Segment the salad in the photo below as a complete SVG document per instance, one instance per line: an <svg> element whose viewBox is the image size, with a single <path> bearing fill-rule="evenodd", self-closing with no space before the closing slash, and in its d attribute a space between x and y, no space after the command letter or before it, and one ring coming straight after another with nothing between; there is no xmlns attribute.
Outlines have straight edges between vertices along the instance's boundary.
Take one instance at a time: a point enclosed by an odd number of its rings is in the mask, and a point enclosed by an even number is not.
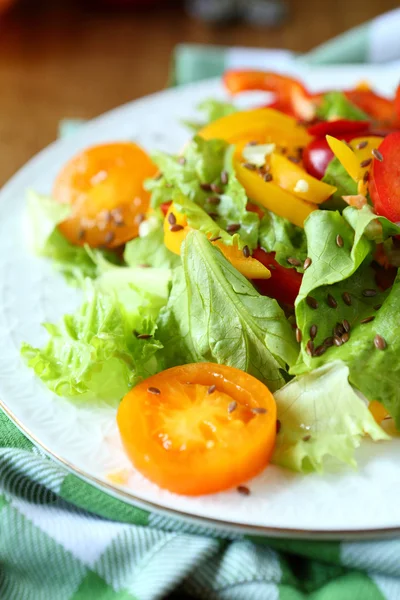
<svg viewBox="0 0 400 600"><path fill-rule="evenodd" d="M205 120L188 124L193 133L178 156L158 151L149 155L133 142L116 142L88 148L70 160L57 175L51 198L29 191L27 206L30 248L39 256L50 259L71 285L82 288L83 302L74 314L65 315L58 324L45 324L49 340L41 349L24 342L21 351L27 364L50 390L77 403L109 402L117 407L117 422L124 447L135 468L159 486L176 493L191 495L214 493L236 486L242 494L250 493L244 483L271 463L303 473L328 469L337 461L355 467L355 450L367 436L375 442L391 440L387 430L400 427L400 86L393 100L378 95L364 83L354 89L313 94L299 81L270 72L230 71L223 76L226 89L233 96L252 89L274 92L272 104L240 112L232 103L209 100L200 105Z"/></svg>

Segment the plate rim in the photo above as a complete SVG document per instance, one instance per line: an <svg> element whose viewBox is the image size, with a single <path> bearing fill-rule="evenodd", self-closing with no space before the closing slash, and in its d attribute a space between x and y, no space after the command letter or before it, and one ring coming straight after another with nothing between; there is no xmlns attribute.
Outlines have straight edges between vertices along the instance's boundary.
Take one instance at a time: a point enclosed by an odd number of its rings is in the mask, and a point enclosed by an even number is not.
<svg viewBox="0 0 400 600"><path fill-rule="evenodd" d="M368 530L358 529L351 530L347 529L334 531L322 529L316 529L312 530L304 529L247 525L204 517L169 508L138 498L133 494L104 481L86 472L55 453L36 437L7 406L0 398L0 408L6 415L33 444L38 447L51 459L86 483L113 497L134 507L186 522L190 525L196 525L200 527L210 527L225 534L232 534L251 535L255 537L317 541L360 541L397 538L400 534L400 527L376 528Z"/></svg>
<svg viewBox="0 0 400 600"><path fill-rule="evenodd" d="M235 523L188 513L136 497L134 494L96 477L60 456L39 439L14 413L4 400L0 398L0 408L6 415L31 442L58 464L88 484L113 497L129 505L134 506L200 527L210 527L225 534L244 534L259 537L321 541L361 541L393 538L400 535L400 526L390 527L377 527L369 529L342 529L338 530L293 528L289 527L273 527ZM175 92L177 88L170 88L165 90L159 91L122 104L88 121L82 125L82 130L75 135L75 140L85 136L87 131L99 125L105 119L112 117L119 112L132 105L144 102L161 95ZM10 186L23 185L26 172L35 167L36 162L40 162L43 155L60 144L60 140L55 140L37 153L19 168L0 189L0 195L6 194ZM181 87L194 89L217 83L221 78L210 78L181 86ZM345 68L352 68L357 65L345 65Z"/></svg>

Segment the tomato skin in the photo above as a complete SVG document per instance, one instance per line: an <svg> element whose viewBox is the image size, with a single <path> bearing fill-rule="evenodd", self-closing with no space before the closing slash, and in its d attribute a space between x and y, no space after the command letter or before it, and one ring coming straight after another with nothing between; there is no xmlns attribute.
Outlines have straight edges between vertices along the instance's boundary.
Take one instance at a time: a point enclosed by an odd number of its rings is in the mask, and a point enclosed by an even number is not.
<svg viewBox="0 0 400 600"><path fill-rule="evenodd" d="M311 175L319 179L323 178L328 165L334 156L325 139L323 138L317 138L307 145L303 152L303 161L306 171Z"/></svg>
<svg viewBox="0 0 400 600"><path fill-rule="evenodd" d="M331 135L335 137L339 136L340 134L359 133L366 131L369 126L369 121L355 121L344 119L339 119L334 121L323 121L310 126L307 130L309 134L319 138L323 138L327 135Z"/></svg>
<svg viewBox="0 0 400 600"><path fill-rule="evenodd" d="M258 248L253 251L253 257L263 263L266 267L271 269L271 278L267 280L253 280L253 282L261 294L274 298L283 304L294 305L297 296L299 292L302 280L302 275L292 268L285 268L276 261L274 252L267 253L262 248Z"/></svg>
<svg viewBox="0 0 400 600"><path fill-rule="evenodd" d="M105 247L112 248L120 246L127 241L138 235L139 217L148 210L150 195L143 187L144 178L155 176L157 168L143 150L132 142L118 142L90 147L79 153L66 163L56 178L53 188L53 196L56 202L71 205L71 216L59 226L60 231L72 244L79 245L87 244L92 247Z"/></svg>
<svg viewBox="0 0 400 600"><path fill-rule="evenodd" d="M161 204L160 208L164 216L164 218L167 214L172 203L172 201L168 201L170 202L165 202Z"/></svg>
<svg viewBox="0 0 400 600"><path fill-rule="evenodd" d="M383 157L382 162L374 158L372 168L370 174L369 191L376 213L385 217L394 222L400 222L400 131L389 134L379 146L379 151Z"/></svg>
<svg viewBox="0 0 400 600"><path fill-rule="evenodd" d="M212 363L197 363L172 368L149 378L138 385L123 399L118 411L117 422L126 452L136 468L146 477L163 488L175 493L194 496L219 492L237 485L256 475L266 467L274 447L276 435L276 405L272 394L260 381L238 369ZM234 411L228 412L228 405L234 401L237 405ZM251 408L265 409L263 414L252 413ZM152 394L148 391L155 388L161 393ZM217 388L210 393L210 385Z"/></svg>

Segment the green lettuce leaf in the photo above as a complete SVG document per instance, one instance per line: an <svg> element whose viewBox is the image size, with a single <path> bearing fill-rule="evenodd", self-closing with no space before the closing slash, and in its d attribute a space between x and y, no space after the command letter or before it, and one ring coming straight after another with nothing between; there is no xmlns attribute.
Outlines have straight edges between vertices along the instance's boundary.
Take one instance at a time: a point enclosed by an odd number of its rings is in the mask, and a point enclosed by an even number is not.
<svg viewBox="0 0 400 600"><path fill-rule="evenodd" d="M187 237L182 247L182 269L177 271L168 305L161 312L158 324L160 340L164 346L163 354L166 366L172 366L178 362L208 361L229 365L244 370L264 382L274 391L285 383L282 372L297 359L297 349L293 331L282 310L275 300L261 296L247 280L229 263L218 249L213 247L202 233L193 230Z"/></svg>
<svg viewBox="0 0 400 600"><path fill-rule="evenodd" d="M347 207L341 216L338 212L324 211L316 211L310 215L305 224L308 247L308 255L313 261L305 273L296 303L296 322L303 334L300 357L297 364L293 369L294 375L309 369L316 359L309 356L306 351L306 345L309 339L308 330L315 323L318 327L318 333L314 342L316 347L322 344L326 337L330 337L337 322L347 319L353 327L373 312L373 307L384 300L386 293L370 297L363 295L364 289L376 289L375 274L371 266L372 256L376 243L400 232L400 228L386 219L375 215L368 205L360 210L353 207ZM328 294L336 300L338 308L331 308L328 303ZM343 301L344 293L349 293L352 301L350 306ZM310 297L319 304L316 310L309 305ZM339 247L336 240L339 234L343 242L343 246Z"/></svg>
<svg viewBox="0 0 400 600"><path fill-rule="evenodd" d="M400 325L399 321L400 301L400 280L398 276L391 290L374 298L374 303L383 305L377 310L363 311L365 316L374 316L374 320L364 324L356 324L351 329L349 341L338 348L333 347L320 357L312 358L312 367L314 368L333 360L338 359L346 363L350 370L350 382L362 392L370 401L377 400L382 403L395 420L397 428L400 428L400 388L398 384L400 376ZM386 348L380 349L375 346L374 341L377 335L381 336L385 342Z"/></svg>
<svg viewBox="0 0 400 600"><path fill-rule="evenodd" d="M154 336L155 323L147 317L132 319L125 308L114 295L101 293L91 285L87 285L85 303L72 315L65 315L59 325L45 324L49 337L48 343L43 349L36 348L27 343L22 344L21 353L35 373L52 391L61 396L82 401L103 401L112 402L120 400L137 381L157 372L159 367L154 355L161 348L161 344L152 337L148 339L138 339L130 326L135 319L138 332Z"/></svg>
<svg viewBox="0 0 400 600"><path fill-rule="evenodd" d="M82 247L72 245L60 232L56 227L69 215L70 207L56 203L52 199L30 191L27 198L27 211L25 221L26 238L30 249L35 255L51 259L56 269L61 272L71 285L82 285L86 278L97 278L97 266L93 257L97 255L105 257L108 261L118 264L119 260L116 254L110 251L97 250L91 255Z"/></svg>
<svg viewBox="0 0 400 600"><path fill-rule="evenodd" d="M298 258L302 264L307 256L307 241L304 229L293 224L288 220L267 210L260 223L259 236L259 245L267 252L275 252L275 260L284 267L291 268L286 259L290 257ZM302 266L296 269L302 271Z"/></svg>
<svg viewBox="0 0 400 600"><path fill-rule="evenodd" d="M205 100L198 105L196 108L204 114L204 121L200 122L184 121L184 124L195 132L198 131L206 125L219 119L234 113L238 110L233 104L211 98Z"/></svg>
<svg viewBox="0 0 400 600"><path fill-rule="evenodd" d="M137 237L126 244L124 254L124 259L129 267L137 267L141 265L147 265L153 267L160 268L171 269L180 264L180 257L174 254L165 247L164 240L164 233L161 221L159 227L144 237Z"/></svg>
<svg viewBox="0 0 400 600"><path fill-rule="evenodd" d="M229 225L240 224L239 236L242 246L246 244L251 248L256 248L258 237L259 218L256 213L247 211L247 196L243 187L236 178L232 160L234 148L222 140L205 140L200 137L196 137L184 148L183 157L178 157L159 152L155 153L152 157L162 173L162 177L146 182L146 188L152 192L152 205L155 209L163 202L171 200L175 201L183 197L199 206L206 213L213 214L213 219L220 229L226 230ZM207 202L210 197L217 196L215 192L203 189L202 184L212 184L218 187L219 205ZM228 175L228 181L223 183L220 176L225 171Z"/></svg>
<svg viewBox="0 0 400 600"><path fill-rule="evenodd" d="M366 113L350 102L342 92L335 91L324 94L322 102L317 111L317 116L321 119L329 121L330 120L344 119L360 121L369 120L371 119Z"/></svg>
<svg viewBox="0 0 400 600"><path fill-rule="evenodd" d="M320 367L301 377L297 377L275 393L279 419L281 424L272 461L276 464L300 472L323 471L325 459L331 457L355 467L354 449L359 446L364 435L368 434L374 441L391 439L375 421L365 402L359 397L348 382L349 369L342 361L336 361Z"/></svg>
<svg viewBox="0 0 400 600"><path fill-rule="evenodd" d="M322 181L337 188L331 198L323 204L324 209L333 210L342 210L348 206L346 202L343 200L343 196L356 195L357 193L357 184L350 176L336 157L334 157L328 165L323 178Z"/></svg>

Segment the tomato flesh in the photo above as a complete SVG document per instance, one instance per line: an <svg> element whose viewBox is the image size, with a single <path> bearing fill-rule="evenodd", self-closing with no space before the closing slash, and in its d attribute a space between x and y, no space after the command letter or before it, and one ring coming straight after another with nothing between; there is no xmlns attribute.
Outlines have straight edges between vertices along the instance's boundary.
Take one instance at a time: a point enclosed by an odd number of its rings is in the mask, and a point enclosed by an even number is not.
<svg viewBox="0 0 400 600"><path fill-rule="evenodd" d="M267 268L271 270L271 278L267 280L253 280L253 282L261 294L274 298L283 304L294 305L299 292L302 280L302 275L292 268L285 268L276 261L274 252L267 253L262 248L258 248L253 251L253 257L263 263Z"/></svg>
<svg viewBox="0 0 400 600"><path fill-rule="evenodd" d="M378 149L384 159L380 161L374 158L370 176L369 190L376 213L386 217L393 222L400 222L400 131L389 134L384 140Z"/></svg>
<svg viewBox="0 0 400 600"><path fill-rule="evenodd" d="M72 243L76 245L87 244L92 247L102 246L111 248L119 246L138 235L138 230L141 215L148 210L150 194L142 188L144 179L156 175L157 168L143 150L134 143L127 142L101 145L86 149L70 160L63 168L56 179L53 190L53 197L58 202L71 205L71 216L59 226L60 231Z"/></svg>
<svg viewBox="0 0 400 600"><path fill-rule="evenodd" d="M261 382L244 372L228 366L209 363L197 363L172 368L147 379L135 387L123 400L118 410L117 421L125 449L134 466L146 477L161 487L178 494L198 495L218 492L237 485L256 475L267 466L274 446L276 434L276 405L272 394Z"/></svg>

